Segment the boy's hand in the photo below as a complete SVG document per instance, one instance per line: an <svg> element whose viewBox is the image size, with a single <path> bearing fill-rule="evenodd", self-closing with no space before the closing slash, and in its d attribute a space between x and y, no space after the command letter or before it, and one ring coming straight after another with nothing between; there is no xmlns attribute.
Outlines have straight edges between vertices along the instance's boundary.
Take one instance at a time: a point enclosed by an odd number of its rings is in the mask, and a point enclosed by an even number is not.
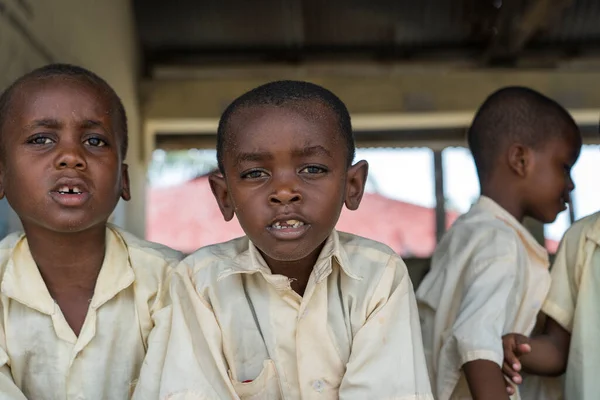
<svg viewBox="0 0 600 400"><path fill-rule="evenodd" d="M519 334L511 333L502 337L503 342L504 360L503 367L502 369L505 376L516 384L522 384L522 378L519 372L521 371L522 367L519 358L523 355L529 353L531 350L531 346L529 343L529 338ZM510 394L514 394L514 388L508 384L507 390Z"/></svg>

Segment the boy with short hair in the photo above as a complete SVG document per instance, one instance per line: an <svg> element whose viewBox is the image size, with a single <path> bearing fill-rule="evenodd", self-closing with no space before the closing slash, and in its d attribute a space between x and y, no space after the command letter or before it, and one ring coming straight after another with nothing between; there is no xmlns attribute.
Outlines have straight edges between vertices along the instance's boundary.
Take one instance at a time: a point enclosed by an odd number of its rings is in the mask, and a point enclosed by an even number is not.
<svg viewBox="0 0 600 400"><path fill-rule="evenodd" d="M163 246L143 241L107 223L119 199L130 199L127 165L123 163L127 148L127 130L126 115L120 99L106 82L90 71L73 65L55 64L39 68L18 79L0 97L0 198L6 197L22 222L24 233L11 234L0 242L0 390L2 398L21 399L124 399L130 396L142 364L154 318L163 305L159 294L165 281L169 267L182 259L180 254Z"/></svg>
<svg viewBox="0 0 600 400"><path fill-rule="evenodd" d="M578 128L569 113L556 102L530 89L519 87L507 87L490 95L477 112L468 133L468 142L473 155L481 186L481 197L468 213L458 219L439 244L432 258L431 270L417 291L425 349L434 394L438 400L457 399L507 399L508 395L501 369L503 356L501 336L508 332L530 333L534 327L539 310L550 285L547 252L522 225L523 219L528 216L544 223L552 222L569 202L569 193L575 188L570 177L571 168L578 158L582 142Z"/></svg>
<svg viewBox="0 0 600 400"><path fill-rule="evenodd" d="M263 85L238 98L226 109L219 123L217 150L220 172L210 177L211 187L225 219L237 217L247 236L228 242L203 248L184 260L173 275L171 294L173 301L173 319L166 349L155 346L157 356L153 360L151 347L138 389L161 380L160 398L240 399L432 399L422 347L416 304L411 283L404 262L384 244L333 230L344 204L352 210L359 206L367 176L367 162L352 163L355 151L349 114L342 101L326 89L308 82L280 81ZM158 362L166 353L166 362Z"/></svg>
<svg viewBox="0 0 600 400"><path fill-rule="evenodd" d="M600 357L596 345L597 339L600 332L600 314L597 309L600 302L600 213L595 213L576 222L565 233L551 271L552 281L549 293L542 307L542 311L548 316L543 334L530 339L520 334L510 334L503 337L505 354L504 372L516 383L524 382L519 371L524 370L531 374L546 376L555 376L566 372L564 394L566 399L595 400L600 392L600 380L597 373L600 368Z"/></svg>

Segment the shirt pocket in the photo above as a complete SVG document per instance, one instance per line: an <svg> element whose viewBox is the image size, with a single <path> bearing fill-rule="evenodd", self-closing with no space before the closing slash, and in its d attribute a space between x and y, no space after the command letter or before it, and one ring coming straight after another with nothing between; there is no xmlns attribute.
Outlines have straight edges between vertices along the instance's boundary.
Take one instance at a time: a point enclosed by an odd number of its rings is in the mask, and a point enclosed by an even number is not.
<svg viewBox="0 0 600 400"><path fill-rule="evenodd" d="M231 371L228 372L235 391L241 400L248 400L269 399L275 400L282 399L282 396L276 369L272 360L265 360L263 364L263 369L255 379L251 381L240 382L233 379Z"/></svg>

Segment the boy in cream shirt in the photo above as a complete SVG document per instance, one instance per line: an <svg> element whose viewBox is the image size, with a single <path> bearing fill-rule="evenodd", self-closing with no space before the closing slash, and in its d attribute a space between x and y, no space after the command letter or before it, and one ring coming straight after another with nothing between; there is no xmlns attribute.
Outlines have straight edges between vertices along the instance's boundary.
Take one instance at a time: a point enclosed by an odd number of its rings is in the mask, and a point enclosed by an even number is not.
<svg viewBox="0 0 600 400"><path fill-rule="evenodd" d="M44 66L20 78L0 96L0 198L5 196L21 220L25 232L12 234L0 242L0 399L126 399L131 395L146 352L148 335L163 306L160 296L168 271L181 257L179 253L162 246L143 241L107 223L119 199L129 200L129 182L124 159L127 147L127 129L125 112L119 98L109 85L96 75L80 67L60 64Z"/></svg>
<svg viewBox="0 0 600 400"><path fill-rule="evenodd" d="M353 164L354 144L348 112L341 100L324 88L307 82L282 81L263 85L236 99L222 115L218 132L218 159L221 172L211 177L210 183L225 219L230 220L236 215L247 236L200 250L183 261L173 276L171 295L173 299L173 318L166 348L159 346L159 337L155 335L138 387L140 398L201 399L432 399L422 347L416 304L409 276L402 260L386 246L376 242L333 230L344 204L352 210L359 206L367 174L367 162ZM160 381L160 396L151 394L151 386Z"/></svg>
<svg viewBox="0 0 600 400"><path fill-rule="evenodd" d="M582 140L578 128L566 110L552 100L532 90L519 87L508 87L493 93L480 107L468 132L468 139L480 180L481 196L469 212L458 219L439 244L432 258L431 270L422 283L417 292L425 348L434 394L438 400L459 399L509 399L501 369L503 358L501 335L510 332L531 333L550 284L547 253L520 222L527 216L545 223L552 222L566 206L574 186L569 173L579 154Z"/></svg>
<svg viewBox="0 0 600 400"><path fill-rule="evenodd" d="M600 380L597 375L600 368L600 353L597 349L596 344L600 328L600 314L597 309L600 302L600 213L596 213L575 223L565 234L552 268L552 284L542 310L548 317L543 334L530 339L518 334L510 334L504 337L505 358L504 372L517 383L524 382L519 372L523 369L532 374L554 376L566 372L564 399L591 400L597 399L600 392Z"/></svg>

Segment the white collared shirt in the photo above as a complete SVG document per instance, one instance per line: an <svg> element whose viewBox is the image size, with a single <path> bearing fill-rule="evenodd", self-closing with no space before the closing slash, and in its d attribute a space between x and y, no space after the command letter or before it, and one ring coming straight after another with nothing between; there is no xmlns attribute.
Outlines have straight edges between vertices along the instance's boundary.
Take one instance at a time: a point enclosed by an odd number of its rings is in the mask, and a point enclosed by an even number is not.
<svg viewBox="0 0 600 400"><path fill-rule="evenodd" d="M106 252L86 318L78 337L73 333L59 307L52 298L30 253L26 237L22 234L12 234L0 242L0 367L0 399L46 399L51 400L74 399L124 399L129 397L134 387L146 351L148 335L153 326L153 315L163 308L162 297L158 295L166 281L168 270L182 258L179 253L165 247L144 241L110 226L107 230Z"/></svg>
<svg viewBox="0 0 600 400"><path fill-rule="evenodd" d="M171 331L163 330L157 325L140 380L138 398L184 399L381 399L432 400L422 346L418 318L412 286L404 262L385 245L352 235L333 231L327 241L315 265L303 298L292 290L287 276L273 275L256 248L246 237L202 249L183 261L174 274L171 289L173 308ZM152 395L150 386L160 381L160 396Z"/></svg>
<svg viewBox="0 0 600 400"><path fill-rule="evenodd" d="M598 399L600 392L600 381L598 374L600 367L600 352L596 346L600 332L600 212L578 221L565 233L552 268L552 284L547 298L541 310L571 333L570 347L566 373L565 399L594 400Z"/></svg>
<svg viewBox="0 0 600 400"><path fill-rule="evenodd" d="M469 212L459 218L443 238L434 252L430 271L425 277L417 291L425 351L434 395L440 400L471 398L462 367L465 363L476 360L488 360L502 366L503 359L502 336L507 333L514 332L528 335L534 327L541 307L550 285L549 262L547 252L515 218L491 199L482 196Z"/></svg>

